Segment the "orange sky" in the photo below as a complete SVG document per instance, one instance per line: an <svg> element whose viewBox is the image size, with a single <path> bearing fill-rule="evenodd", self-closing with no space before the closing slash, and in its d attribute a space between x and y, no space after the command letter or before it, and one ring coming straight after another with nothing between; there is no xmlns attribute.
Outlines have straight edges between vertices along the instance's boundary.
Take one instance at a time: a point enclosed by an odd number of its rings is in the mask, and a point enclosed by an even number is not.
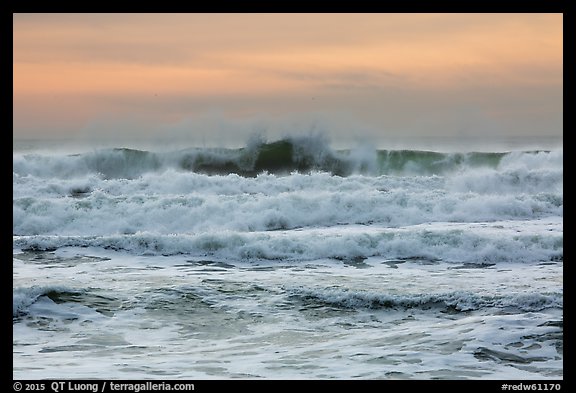
<svg viewBox="0 0 576 393"><path fill-rule="evenodd" d="M330 133L341 134L353 127L372 135L473 135L484 131L495 135L562 135L563 35L563 14L13 14L14 136L19 137L73 136L95 132L141 136L160 133L185 132L209 134L219 128L219 138L226 138L228 133L247 133L255 127L284 128L295 122L305 127L307 122L319 123Z"/></svg>

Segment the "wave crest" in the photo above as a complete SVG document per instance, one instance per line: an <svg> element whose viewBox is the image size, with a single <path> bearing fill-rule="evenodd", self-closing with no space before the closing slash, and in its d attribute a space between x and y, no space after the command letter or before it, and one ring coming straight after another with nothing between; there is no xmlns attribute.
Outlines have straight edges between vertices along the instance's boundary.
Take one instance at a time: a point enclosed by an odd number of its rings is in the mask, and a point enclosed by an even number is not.
<svg viewBox="0 0 576 393"><path fill-rule="evenodd" d="M352 149L333 150L327 139L320 135L305 136L290 136L271 142L256 138L248 141L246 146L238 149L218 148L190 148L167 152L155 152L126 148L103 149L79 154L66 155L14 154L13 167L14 175L67 178L95 174L105 178L122 178L133 179L147 173L174 169L212 175L236 174L241 176L252 177L265 172L280 175L295 172L308 173L312 171L325 172L339 176L348 176L353 174L376 175L439 175L472 168L497 168L502 164L508 167L519 164L536 166L544 162L558 166L562 157L561 153L539 152L463 152L447 153L418 150L378 150L363 146Z"/></svg>

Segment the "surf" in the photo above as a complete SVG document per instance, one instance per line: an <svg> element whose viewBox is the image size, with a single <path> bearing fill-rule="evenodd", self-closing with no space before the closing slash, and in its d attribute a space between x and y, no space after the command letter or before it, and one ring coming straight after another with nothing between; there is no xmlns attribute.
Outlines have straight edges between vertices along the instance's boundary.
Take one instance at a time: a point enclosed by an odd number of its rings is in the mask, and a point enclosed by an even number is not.
<svg viewBox="0 0 576 393"><path fill-rule="evenodd" d="M336 150L331 147L328 140L320 135L290 136L269 142L262 138L253 138L247 141L246 146L239 148L190 147L169 151L152 151L123 147L106 148L78 153L49 153L29 152L13 153L13 171L16 176L27 176L68 178L95 175L108 179L134 179L149 173L158 173L171 169L215 176L234 174L245 177L254 177L263 173L286 175L296 172L301 173L322 172L344 177L359 174L372 176L393 175L416 175L421 176L442 175L477 168L496 169L503 163L509 166L511 162L554 160L561 152L539 150L516 152L446 152L419 150L374 149L364 146Z"/></svg>

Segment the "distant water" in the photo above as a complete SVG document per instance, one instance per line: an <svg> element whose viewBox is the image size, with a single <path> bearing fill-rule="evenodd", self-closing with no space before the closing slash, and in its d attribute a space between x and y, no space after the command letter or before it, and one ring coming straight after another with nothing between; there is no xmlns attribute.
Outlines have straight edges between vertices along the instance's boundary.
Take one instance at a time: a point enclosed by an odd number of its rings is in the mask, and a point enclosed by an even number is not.
<svg viewBox="0 0 576 393"><path fill-rule="evenodd" d="M39 141L14 141L13 163L13 378L213 379L563 379L563 149L533 140L524 146L477 149L446 143L446 148L331 148L323 137L295 136L271 142L255 138L241 148L182 147L169 149L116 146L72 149Z"/></svg>

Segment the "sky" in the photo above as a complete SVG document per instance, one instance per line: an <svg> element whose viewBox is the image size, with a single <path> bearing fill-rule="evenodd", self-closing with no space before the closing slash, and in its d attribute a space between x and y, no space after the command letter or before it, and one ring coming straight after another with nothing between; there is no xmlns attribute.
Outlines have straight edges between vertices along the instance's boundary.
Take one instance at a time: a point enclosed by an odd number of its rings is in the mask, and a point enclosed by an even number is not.
<svg viewBox="0 0 576 393"><path fill-rule="evenodd" d="M550 13L443 14L439 13L378 14L266 13L114 14L43 14L17 13L13 15L13 137L18 138L186 138L197 143L236 144L257 132L271 139L291 133L324 132L332 139L440 137L563 137L563 15Z"/></svg>

